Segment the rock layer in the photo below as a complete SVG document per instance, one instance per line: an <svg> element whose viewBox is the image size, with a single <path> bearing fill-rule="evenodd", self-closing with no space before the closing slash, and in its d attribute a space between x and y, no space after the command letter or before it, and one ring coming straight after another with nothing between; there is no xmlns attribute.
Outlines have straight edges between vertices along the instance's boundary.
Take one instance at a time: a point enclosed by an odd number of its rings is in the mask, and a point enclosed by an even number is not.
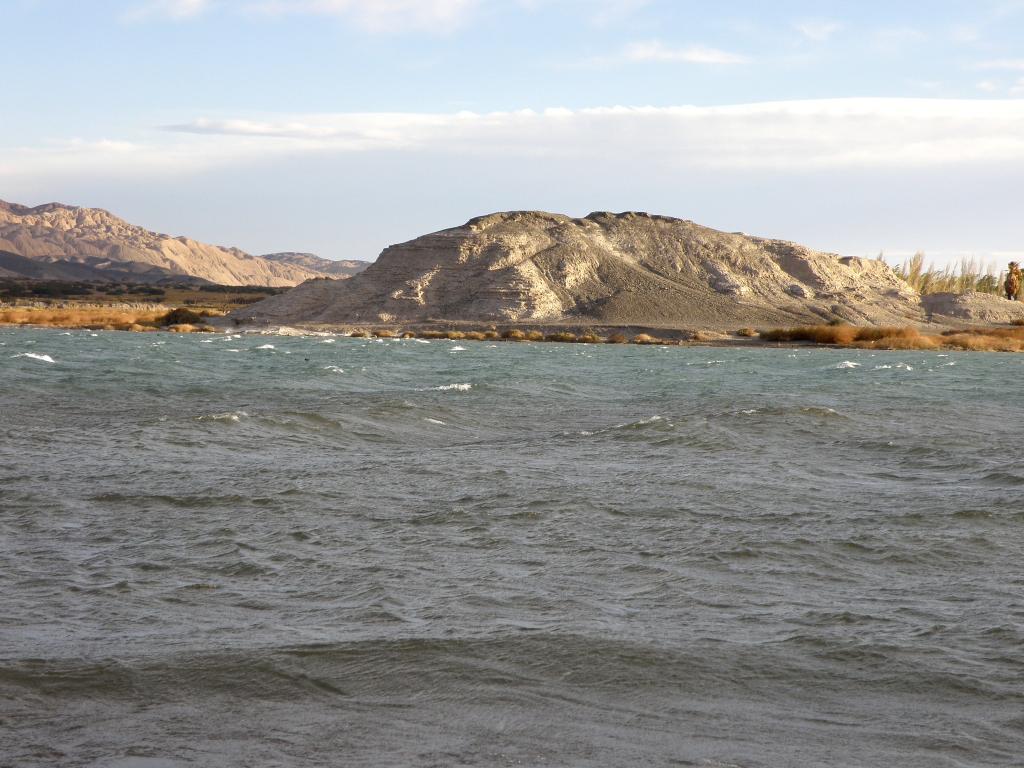
<svg viewBox="0 0 1024 768"><path fill-rule="evenodd" d="M389 247L367 270L344 282L314 281L239 311L238 317L266 322L342 324L367 323L414 323L441 320L468 320L494 322L569 322L620 325L726 328L744 324L819 322L835 319L865 323L904 323L925 321L919 296L883 262L823 253L789 242L716 231L685 220L639 213L594 213L580 220L557 214L527 211L498 213L472 219L468 223Z"/></svg>

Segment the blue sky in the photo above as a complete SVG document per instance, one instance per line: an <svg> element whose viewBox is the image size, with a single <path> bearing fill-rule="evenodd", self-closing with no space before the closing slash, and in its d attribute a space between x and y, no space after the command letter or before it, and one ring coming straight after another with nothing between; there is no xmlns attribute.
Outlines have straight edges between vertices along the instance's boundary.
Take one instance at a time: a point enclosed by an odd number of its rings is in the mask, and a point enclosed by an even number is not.
<svg viewBox="0 0 1024 768"><path fill-rule="evenodd" d="M596 210L647 210L695 220L719 228L782 237L849 254L902 254L923 248L940 261L968 254L998 261L1024 252L1018 200L1024 169L1024 0L865 2L701 2L650 0L0 0L5 39L0 61L8 74L0 120L0 198L32 204L52 200L102 207L150 228L260 252L307 249L334 258L373 258L383 247L496 209L539 208L580 215Z"/></svg>

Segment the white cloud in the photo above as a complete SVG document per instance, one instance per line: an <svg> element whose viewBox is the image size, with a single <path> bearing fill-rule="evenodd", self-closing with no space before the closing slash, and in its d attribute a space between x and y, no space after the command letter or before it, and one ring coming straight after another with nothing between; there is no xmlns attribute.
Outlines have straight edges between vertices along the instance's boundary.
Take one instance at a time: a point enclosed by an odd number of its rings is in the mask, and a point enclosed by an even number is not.
<svg viewBox="0 0 1024 768"><path fill-rule="evenodd" d="M819 20L807 20L794 25L797 30L804 36L809 39L818 42L822 42L827 40L834 34L841 29L843 25L837 21Z"/></svg>
<svg viewBox="0 0 1024 768"><path fill-rule="evenodd" d="M152 17L166 17L182 20L196 17L208 10L212 5L211 0L150 0L150 2L136 6L129 10L125 17L129 20L142 20Z"/></svg>
<svg viewBox="0 0 1024 768"><path fill-rule="evenodd" d="M421 28L452 27L462 23L480 0L150 0L129 10L127 18L137 20L158 17L177 19L195 18L217 6L239 12L273 15L311 15L334 16L350 20L359 25L375 31L390 31L416 27Z"/></svg>
<svg viewBox="0 0 1024 768"><path fill-rule="evenodd" d="M1024 100L839 99L750 104L715 107L609 107L480 113L362 113L197 119L171 127L147 140L89 143L80 141L0 151L0 172L27 177L75 173L151 175L185 173L220 165L255 165L275 157L369 152L436 153L468 158L551 156L592 165L614 159L659 169L726 169L798 172L838 169L888 170L918 167L957 167L1024 163Z"/></svg>
<svg viewBox="0 0 1024 768"><path fill-rule="evenodd" d="M747 57L717 49L698 45L679 48L670 47L657 40L652 40L630 44L624 49L622 57L627 60L637 61L678 62L719 65L742 64L750 61Z"/></svg>
<svg viewBox="0 0 1024 768"><path fill-rule="evenodd" d="M985 92L990 93L994 92L998 90L998 85L990 80L983 80L976 84L977 89Z"/></svg>
<svg viewBox="0 0 1024 768"><path fill-rule="evenodd" d="M977 62L974 67L980 70L1017 70L1024 71L1024 59L999 59Z"/></svg>
<svg viewBox="0 0 1024 768"><path fill-rule="evenodd" d="M388 31L410 27L457 26L477 4L477 0L262 0L258 2L246 2L245 9L270 14L299 14L330 15L350 19L367 28L380 31Z"/></svg>

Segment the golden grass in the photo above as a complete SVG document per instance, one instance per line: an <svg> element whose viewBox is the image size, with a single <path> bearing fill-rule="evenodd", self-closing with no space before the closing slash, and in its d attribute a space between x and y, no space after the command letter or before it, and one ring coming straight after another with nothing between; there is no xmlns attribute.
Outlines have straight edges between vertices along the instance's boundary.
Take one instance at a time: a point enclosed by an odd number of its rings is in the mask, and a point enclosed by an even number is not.
<svg viewBox="0 0 1024 768"><path fill-rule="evenodd" d="M614 344L622 344L627 343L628 339L623 333L617 332L610 335L607 339L607 343Z"/></svg>
<svg viewBox="0 0 1024 768"><path fill-rule="evenodd" d="M517 329L510 329L503 332L502 331L501 338L511 341L522 341L526 339L526 334L524 331Z"/></svg>
<svg viewBox="0 0 1024 768"><path fill-rule="evenodd" d="M398 334L394 331L389 329L381 329L374 332L373 336L377 338L385 338L390 339L397 338Z"/></svg>
<svg viewBox="0 0 1024 768"><path fill-rule="evenodd" d="M411 339L416 338L416 334L411 331L406 331L401 334L401 339Z"/></svg>
<svg viewBox="0 0 1024 768"><path fill-rule="evenodd" d="M737 330L734 334L740 337L751 338L757 336L757 332L754 328L750 327L745 327Z"/></svg>
<svg viewBox="0 0 1024 768"><path fill-rule="evenodd" d="M488 338L484 332L474 331L469 331L464 334L463 338L467 340L483 341Z"/></svg>
<svg viewBox="0 0 1024 768"><path fill-rule="evenodd" d="M447 332L443 331L439 331L427 330L428 331L423 331L418 334L418 338L429 339L442 339L447 338Z"/></svg>
<svg viewBox="0 0 1024 768"><path fill-rule="evenodd" d="M349 335L353 338L368 338L370 334L364 330L353 330Z"/></svg>
<svg viewBox="0 0 1024 768"><path fill-rule="evenodd" d="M444 338L451 340L462 340L466 338L466 334L464 332L453 330L445 333Z"/></svg>
<svg viewBox="0 0 1024 768"><path fill-rule="evenodd" d="M1019 352L1024 351L1024 327L994 327L946 331L939 335L921 333L918 329L911 327L858 327L847 325L830 326L807 326L785 329L777 329L761 332L760 339L785 342L802 341L865 349L911 350L957 349L971 351L990 351Z"/></svg>
<svg viewBox="0 0 1024 768"><path fill-rule="evenodd" d="M556 333L548 334L544 340L551 342L572 343L577 341L577 337L576 334L568 332L558 332Z"/></svg>
<svg viewBox="0 0 1024 768"><path fill-rule="evenodd" d="M495 340L501 338L501 334L499 334L497 330L491 329L483 333L485 339L490 340Z"/></svg>
<svg viewBox="0 0 1024 768"><path fill-rule="evenodd" d="M595 344L604 342L602 338L594 334L587 333L579 336L576 340L578 343L582 343Z"/></svg>
<svg viewBox="0 0 1024 768"><path fill-rule="evenodd" d="M972 258L961 259L960 263L939 269L932 264L925 265L925 254L918 252L895 270L911 287L923 294L946 292L962 294L971 291L995 294L1002 294L1006 271L997 273L992 265L983 265L979 260Z"/></svg>
<svg viewBox="0 0 1024 768"><path fill-rule="evenodd" d="M541 331L535 330L531 330L526 333L526 340L535 342L540 341L545 341L545 336Z"/></svg>

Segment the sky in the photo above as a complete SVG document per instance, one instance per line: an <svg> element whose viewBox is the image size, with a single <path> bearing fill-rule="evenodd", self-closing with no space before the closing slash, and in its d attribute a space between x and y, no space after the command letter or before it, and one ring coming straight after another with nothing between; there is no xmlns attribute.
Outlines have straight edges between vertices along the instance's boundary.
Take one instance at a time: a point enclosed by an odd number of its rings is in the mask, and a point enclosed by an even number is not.
<svg viewBox="0 0 1024 768"><path fill-rule="evenodd" d="M995 264L1024 256L1024 0L833 1L543 0L0 0L0 63L6 74L0 108L0 199L32 205L52 201L102 208L150 229L261 253L289 250L372 260L384 247L497 210L539 209L581 216L596 210L641 210L693 220L715 228L794 240L826 251L899 260L920 249L940 264L968 256Z"/></svg>

